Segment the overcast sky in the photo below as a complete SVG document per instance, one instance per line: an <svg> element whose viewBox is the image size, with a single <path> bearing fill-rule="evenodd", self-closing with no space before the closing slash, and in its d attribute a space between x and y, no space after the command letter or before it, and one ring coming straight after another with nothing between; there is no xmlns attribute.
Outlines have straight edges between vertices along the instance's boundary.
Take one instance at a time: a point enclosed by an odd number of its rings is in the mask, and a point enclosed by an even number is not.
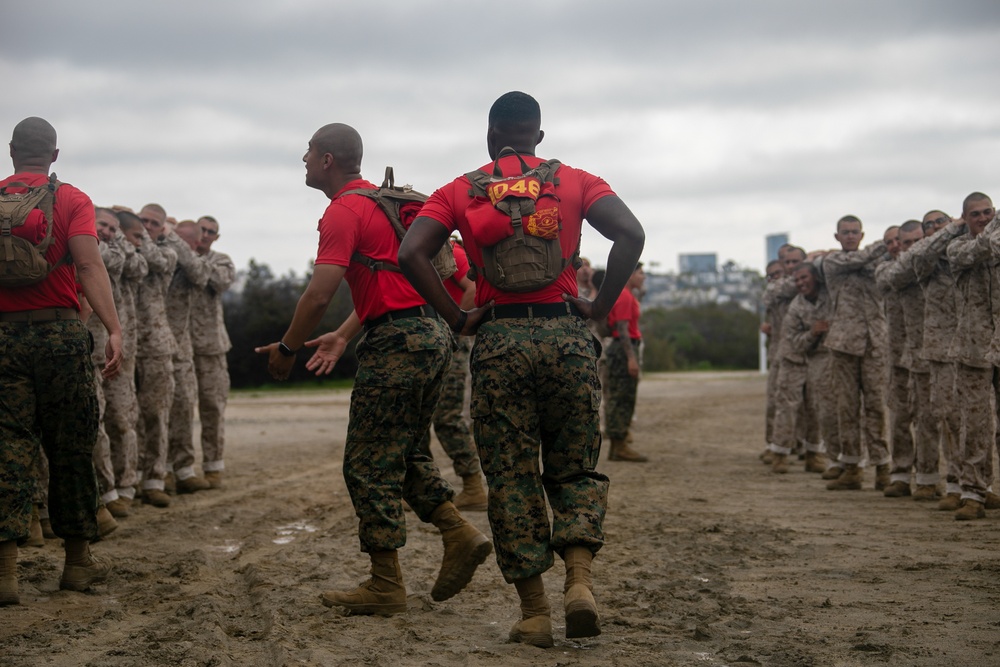
<svg viewBox="0 0 1000 667"><path fill-rule="evenodd" d="M783 232L808 249L830 247L835 220L848 212L862 217L870 241L885 229L937 207L957 216L963 196L973 191L1000 193L1000 1L842 0L835 3L720 0L491 2L436 0L366 3L331 0L174 0L169 3L57 1L5 7L0 26L0 63L5 74L0 104L0 133L27 116L43 116L58 129L61 155L53 170L102 205L160 203L178 220L212 214L220 220L222 236L216 248L230 254L240 269L253 257L279 274L305 271L316 250L316 224L328 200L304 185L302 155L314 130L332 121L357 127L365 142L364 175L378 184L386 165L394 165L397 179L427 193L486 161L486 116L491 103L506 90L524 90L540 100L546 136L537 153L603 176L639 217L648 233L644 260L660 270L676 270L678 253L718 252L719 259L763 269L766 234ZM581 247L597 266L605 263L609 243L588 227Z"/></svg>

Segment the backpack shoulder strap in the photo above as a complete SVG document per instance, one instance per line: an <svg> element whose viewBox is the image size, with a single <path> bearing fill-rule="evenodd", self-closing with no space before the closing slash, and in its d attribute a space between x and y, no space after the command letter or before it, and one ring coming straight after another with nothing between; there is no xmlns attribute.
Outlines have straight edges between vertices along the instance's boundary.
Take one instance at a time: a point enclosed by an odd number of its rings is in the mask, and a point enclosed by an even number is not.
<svg viewBox="0 0 1000 667"><path fill-rule="evenodd" d="M481 170L476 170L464 174L470 183L469 196L473 197L480 196L484 197L487 196L486 188L489 184L491 180L491 176L487 173Z"/></svg>

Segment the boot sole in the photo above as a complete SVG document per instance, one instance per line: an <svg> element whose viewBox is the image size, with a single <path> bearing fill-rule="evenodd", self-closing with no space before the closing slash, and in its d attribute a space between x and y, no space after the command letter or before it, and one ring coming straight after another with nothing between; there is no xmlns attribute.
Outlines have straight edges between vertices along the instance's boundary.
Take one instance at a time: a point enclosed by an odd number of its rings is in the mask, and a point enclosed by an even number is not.
<svg viewBox="0 0 1000 667"><path fill-rule="evenodd" d="M553 635L544 633L511 633L509 636L510 641L526 644L540 648L550 648L554 646Z"/></svg>
<svg viewBox="0 0 1000 667"><path fill-rule="evenodd" d="M570 603L566 608L566 637L571 639L597 636L601 634L600 621L596 608L584 601Z"/></svg>
<svg viewBox="0 0 1000 667"><path fill-rule="evenodd" d="M323 605L327 607L339 607L345 609L349 614L356 615L372 615L387 616L407 612L407 606L406 602L400 603L368 604L351 604L329 599L325 593L320 596Z"/></svg>
<svg viewBox="0 0 1000 667"><path fill-rule="evenodd" d="M471 580L476 570L486 559L492 551L493 546L490 540L483 535L480 535L482 541L474 545L458 567L446 576L436 582L431 592L431 596L434 601L444 601L459 593Z"/></svg>
<svg viewBox="0 0 1000 667"><path fill-rule="evenodd" d="M59 586L61 590L68 590L78 592L84 592L93 585L105 582L111 571L98 573L91 577L84 580L71 580L61 579Z"/></svg>

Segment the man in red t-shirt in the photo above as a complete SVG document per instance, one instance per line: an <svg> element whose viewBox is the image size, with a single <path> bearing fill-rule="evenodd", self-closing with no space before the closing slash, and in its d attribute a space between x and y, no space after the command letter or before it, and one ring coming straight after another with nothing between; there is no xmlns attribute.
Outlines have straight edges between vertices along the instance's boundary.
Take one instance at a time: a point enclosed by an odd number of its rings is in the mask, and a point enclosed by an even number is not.
<svg viewBox="0 0 1000 667"><path fill-rule="evenodd" d="M351 338L365 329L356 349L358 368L352 393L343 472L358 517L361 549L372 558L371 578L352 591L328 591L321 596L325 605L344 607L353 613L386 615L406 611L406 594L396 552L406 541L403 499L424 522L431 522L442 532L444 555L440 572L431 592L433 600L448 600L470 581L476 569L492 551L489 539L463 518L453 504L454 491L440 473L431 456L427 437L432 411L440 393L442 376L451 358L451 338L433 310L398 271L376 270L352 258L360 256L395 265L399 242L386 215L371 198L350 191L377 188L361 177L362 141L355 129L343 124L329 124L314 133L304 157L307 185L323 191L331 200L319 224L319 250L312 277L298 303L292 322L280 341L256 349L267 355L271 376L286 380L302 345L318 348L306 368L328 374ZM356 310L339 329L307 342L307 337L316 327L343 279L347 279Z"/></svg>
<svg viewBox="0 0 1000 667"><path fill-rule="evenodd" d="M66 559L59 588L82 591L107 578L111 564L90 555L89 542L98 536L97 514L98 494L92 457L98 431L98 415L89 334L79 315L77 279L88 302L108 330L104 377L116 376L122 363L122 331L114 306L110 282L98 248L93 204L87 195L68 184L60 184L55 194L53 210L53 241L46 253L46 260L57 267L40 283L0 289L0 430L0 606L19 603L16 573L17 541L28 536L34 488L33 472L42 449L50 462L49 494L51 526L57 536L63 538ZM32 116L15 126L9 148L15 173L0 183L0 187L19 182L32 187L48 184L50 167L58 156L55 130L46 120ZM49 223L37 208L17 230L30 235Z"/></svg>
<svg viewBox="0 0 1000 667"><path fill-rule="evenodd" d="M645 280L645 275L640 262L608 315L607 322L612 334L613 341L607 350L608 374L608 404L605 411L607 436L611 441L609 460L645 462L648 458L633 450L628 443L628 434L634 411L640 371L639 360L639 350L641 343L641 333L639 328L640 304L633 291L641 290Z"/></svg>
<svg viewBox="0 0 1000 667"><path fill-rule="evenodd" d="M482 465L490 488L488 509L500 569L508 582L514 583L521 601L522 617L511 630L510 639L546 648L552 646L551 612L540 575L551 567L558 552L566 563L565 605L567 638L593 636L601 633L589 570L592 557L604 543L602 526L607 503L608 478L595 470L600 450L600 388L596 368L597 352L585 319L606 317L642 252L644 233L639 222L603 179L562 164L555 170L554 181L539 185L515 179L544 162L534 154L544 135L540 128L540 109L534 98L518 91L500 97L490 110L486 144L492 162L480 168L487 173L514 178L510 190L531 193L531 189L553 185L556 199L535 210L548 221L562 221L557 234L563 269L553 282L526 292L503 291L486 279L493 267L485 267L483 248L478 246L468 213L490 199L473 198L467 175L456 179L433 193L401 244L399 262L410 281L456 332L477 337L472 355L472 418ZM490 269L477 280L476 309L464 310L448 294L429 261L452 231L461 232L471 265ZM592 301L577 297L576 263L583 217L612 243L605 283ZM554 519L551 527L548 520L547 497ZM530 235L534 215L523 226Z"/></svg>

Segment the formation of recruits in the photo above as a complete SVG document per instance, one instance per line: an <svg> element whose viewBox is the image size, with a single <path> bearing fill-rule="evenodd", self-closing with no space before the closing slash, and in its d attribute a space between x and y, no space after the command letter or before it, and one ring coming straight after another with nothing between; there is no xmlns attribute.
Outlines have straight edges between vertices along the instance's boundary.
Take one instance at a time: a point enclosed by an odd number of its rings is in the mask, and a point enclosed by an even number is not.
<svg viewBox="0 0 1000 667"><path fill-rule="evenodd" d="M1000 395L1000 219L989 196L975 191L964 199L959 220L937 209L886 230L882 240L861 249L862 223L855 215L839 219L835 236L842 249L809 253L787 244L767 267L766 318L761 330L768 335L767 447L760 458L778 473L786 473L793 454L801 453L807 471L821 473L829 490L861 490L864 462L875 467L875 487L889 497L933 502L959 520L983 519L986 509L1000 509L1000 497L992 491ZM944 488L938 463L944 459Z"/></svg>
<svg viewBox="0 0 1000 667"><path fill-rule="evenodd" d="M93 459L99 487L98 530L102 537L117 529L117 520L128 516L138 491L143 503L159 508L169 507L172 493L190 493L221 487L224 467L224 413L230 385L226 355L231 346L223 321L222 296L235 279L235 268L229 256L211 249L219 235L219 224L212 216L178 222L168 217L163 207L155 203L144 206L137 214L125 207L95 208L94 213L100 255L110 280L115 308L122 327L124 357L119 375L102 379L108 330L98 317L88 317L87 299L81 297L82 317L94 341L92 357L100 419ZM48 466L44 452L39 458L36 493L28 546L44 546L44 538L55 538L48 515ZM193 422L196 403L201 421L202 475L197 474Z"/></svg>

